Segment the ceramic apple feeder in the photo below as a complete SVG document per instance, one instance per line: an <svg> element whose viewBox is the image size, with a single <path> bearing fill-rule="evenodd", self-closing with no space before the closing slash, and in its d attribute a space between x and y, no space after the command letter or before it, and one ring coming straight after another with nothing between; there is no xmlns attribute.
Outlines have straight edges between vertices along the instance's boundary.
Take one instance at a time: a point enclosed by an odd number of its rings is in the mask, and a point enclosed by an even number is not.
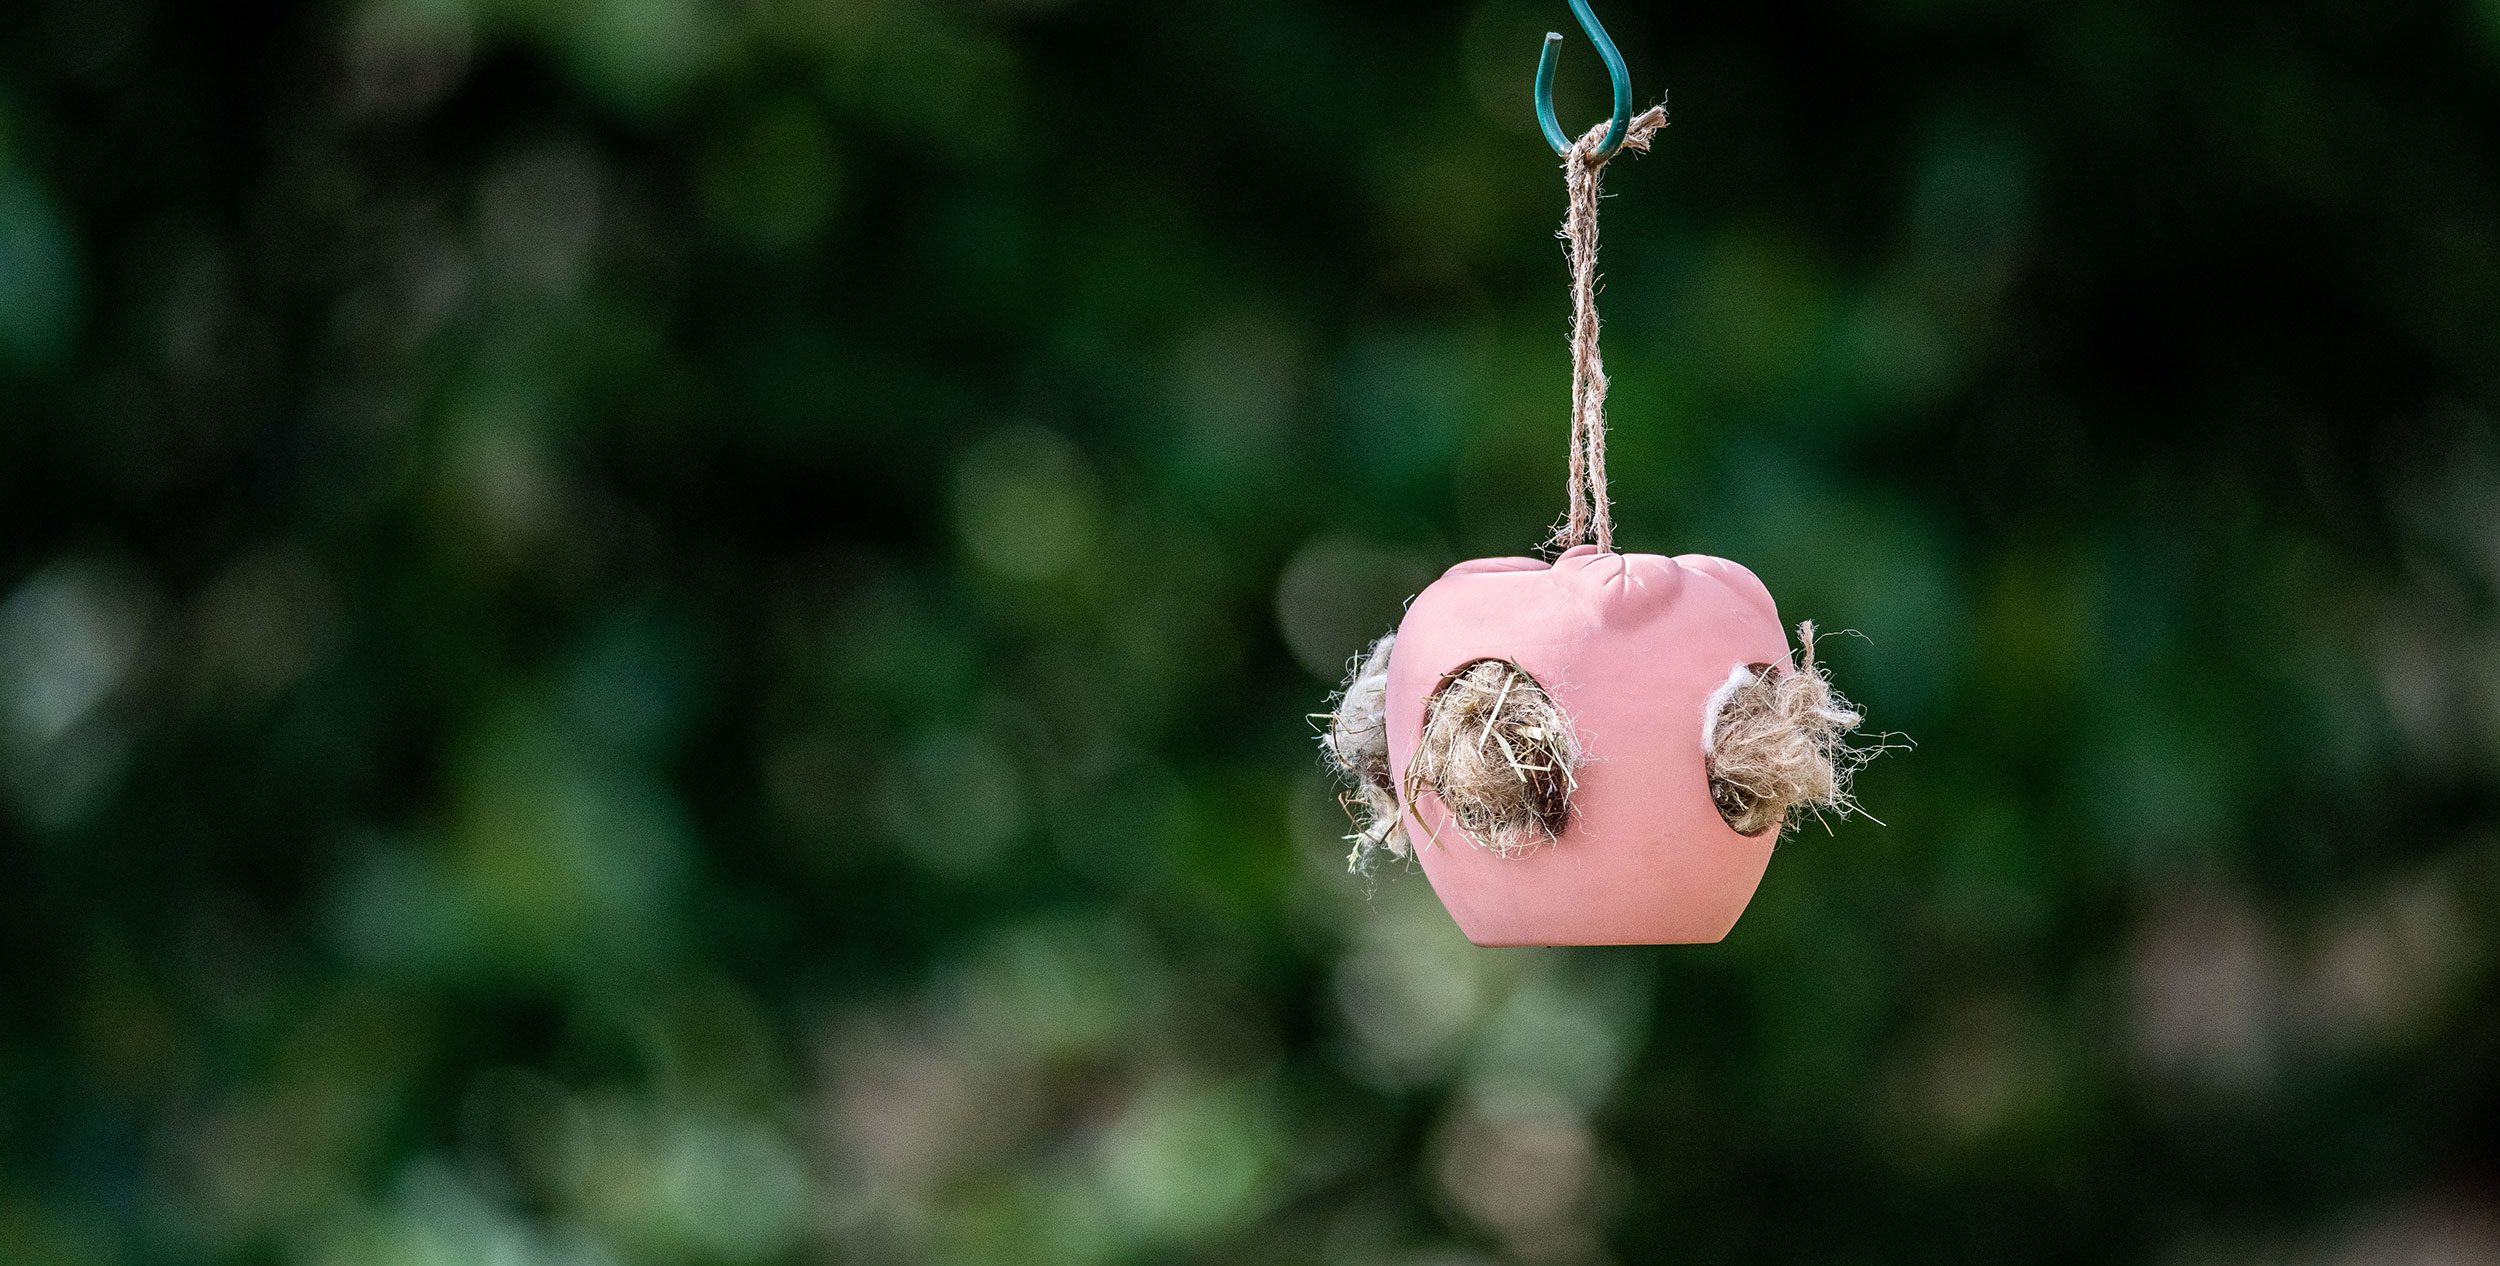
<svg viewBox="0 0 2500 1266"><path fill-rule="evenodd" d="M1432 697L1459 670L1485 659L1513 665L1541 685L1575 728L1584 760L1573 773L1569 818L1551 839L1511 856L1469 840L1436 790L1420 786L1407 805L1409 839L1436 892L1469 939L1480 945L1714 942L1729 932L1765 872L1776 833L1742 836L1725 820L1712 796L1702 751L1706 706L1736 668L1786 663L1788 644L1769 592L1747 569L1719 558L1615 554L1584 544L1548 563L1523 557L1460 563L1417 597L1398 630L1385 696L1392 781L1405 784Z"/></svg>
<svg viewBox="0 0 2500 1266"><path fill-rule="evenodd" d="M1571 142L1551 120L1552 35L1540 71L1540 120L1565 163L1570 211L1565 223L1575 306L1569 508L1556 559L1498 558L1459 563L1415 598L1398 629L1357 659L1321 744L1348 787L1346 802L1357 823L1350 866L1367 874L1385 857L1414 857L1464 934L1479 946L1717 942L1730 931L1758 886L1782 828L1799 813L1849 812L1848 775L1877 750L1848 743L1859 720L1815 663L1812 625L1801 626L1796 660L1769 592L1750 570L1721 558L1615 553L1605 475L1604 372L1597 348L1595 269L1598 174L1617 150L1643 151L1666 119L1662 107L1632 118L1617 57L1617 117ZM1582 0L1573 3L1600 49L1612 49Z"/></svg>

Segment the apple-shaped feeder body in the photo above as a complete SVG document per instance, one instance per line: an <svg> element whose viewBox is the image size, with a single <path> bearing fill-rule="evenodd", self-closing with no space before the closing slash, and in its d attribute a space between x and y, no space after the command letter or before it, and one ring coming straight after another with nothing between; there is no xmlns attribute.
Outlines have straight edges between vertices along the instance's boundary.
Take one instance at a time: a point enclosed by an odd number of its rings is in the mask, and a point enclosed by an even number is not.
<svg viewBox="0 0 2500 1266"><path fill-rule="evenodd" d="M1430 883L1465 935L1478 946L1705 943L1728 934L1760 882L1779 832L1748 837L1731 828L1712 799L1703 745L1705 714L1713 695L1740 665L1786 665L1789 644L1769 592L1748 569L1720 558L1614 553L1584 544L1547 563L1527 557L1477 560L1456 565L1415 599L1399 628L1388 671L1386 714L1392 786L1414 788L1405 805L1409 835ZM1583 754L1564 827L1552 841L1509 857L1470 841L1431 788L1408 780L1431 699L1452 676L1482 660L1508 661L1530 675L1572 721Z"/></svg>

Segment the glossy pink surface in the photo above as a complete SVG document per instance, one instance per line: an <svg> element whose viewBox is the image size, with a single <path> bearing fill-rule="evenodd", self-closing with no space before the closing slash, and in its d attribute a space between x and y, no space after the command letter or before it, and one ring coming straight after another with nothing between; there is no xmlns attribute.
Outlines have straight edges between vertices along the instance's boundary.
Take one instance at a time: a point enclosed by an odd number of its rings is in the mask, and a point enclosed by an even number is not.
<svg viewBox="0 0 2500 1266"><path fill-rule="evenodd" d="M1415 599L1400 627L1387 689L1391 766L1400 786L1420 736L1425 701L1452 673L1477 660L1496 657L1519 664L1538 680L1573 719L1588 762L1579 771L1572 819L1558 840L1524 856L1501 857L1468 841L1429 792L1409 806L1409 829L1433 888L1469 939L1478 945L1695 943L1722 940L1747 905L1768 863L1775 835L1745 838L1728 827L1709 798L1701 744L1705 701L1737 664L1787 662L1787 638L1769 593L1750 570L1707 556L1620 555L1581 545L1548 564L1533 558L1484 559L1456 565Z"/></svg>

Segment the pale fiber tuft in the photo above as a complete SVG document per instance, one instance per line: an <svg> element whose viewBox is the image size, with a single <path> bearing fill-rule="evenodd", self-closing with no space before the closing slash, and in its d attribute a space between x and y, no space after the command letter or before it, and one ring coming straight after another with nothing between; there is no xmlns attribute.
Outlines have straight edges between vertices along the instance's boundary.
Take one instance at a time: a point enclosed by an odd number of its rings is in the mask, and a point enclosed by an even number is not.
<svg viewBox="0 0 2500 1266"><path fill-rule="evenodd" d="M1736 667L1706 704L1703 741L1711 793L1723 818L1738 832L1749 836L1779 829L1806 815L1863 813L1848 791L1851 775L1889 745L1855 746L1849 741L1863 717L1835 689L1815 657L1815 628L1810 621L1798 627L1801 650L1798 669L1784 672L1769 665Z"/></svg>
<svg viewBox="0 0 2500 1266"><path fill-rule="evenodd" d="M1344 787L1339 799L1355 826L1348 861L1349 871L1370 876L1384 854L1404 859L1410 849L1390 771L1385 709L1388 667L1396 636L1393 632L1382 637L1349 663L1349 677L1325 715L1329 725L1318 740L1329 765Z"/></svg>

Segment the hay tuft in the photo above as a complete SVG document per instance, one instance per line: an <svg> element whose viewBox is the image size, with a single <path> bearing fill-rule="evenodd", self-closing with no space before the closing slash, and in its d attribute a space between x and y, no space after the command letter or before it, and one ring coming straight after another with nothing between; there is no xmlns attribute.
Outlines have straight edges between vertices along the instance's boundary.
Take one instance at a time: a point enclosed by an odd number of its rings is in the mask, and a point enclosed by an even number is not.
<svg viewBox="0 0 2500 1266"><path fill-rule="evenodd" d="M1452 820L1471 842L1504 856L1516 856L1555 839L1567 823L1582 753L1570 720L1534 677L1516 665L1502 660L1478 660L1455 673L1430 702L1416 753L1407 770L1406 801L1425 789L1439 797Z"/></svg>
<svg viewBox="0 0 2500 1266"><path fill-rule="evenodd" d="M1409 843L1390 769L1386 715L1387 676L1395 632L1383 636L1350 662L1348 678L1323 718L1329 723L1319 739L1326 761L1343 786L1339 800L1356 829L1349 837L1348 870L1369 877L1384 856L1403 858L1409 854Z"/></svg>
<svg viewBox="0 0 2500 1266"><path fill-rule="evenodd" d="M1809 621L1798 628L1801 650L1798 668L1789 672L1770 665L1739 665L1711 697L1705 711L1703 742L1711 794L1723 818L1742 835L1783 829L1800 817L1865 813L1850 794L1850 780L1860 767L1894 744L1881 738L1869 746L1850 742L1864 717L1837 692L1815 657L1815 628Z"/></svg>

